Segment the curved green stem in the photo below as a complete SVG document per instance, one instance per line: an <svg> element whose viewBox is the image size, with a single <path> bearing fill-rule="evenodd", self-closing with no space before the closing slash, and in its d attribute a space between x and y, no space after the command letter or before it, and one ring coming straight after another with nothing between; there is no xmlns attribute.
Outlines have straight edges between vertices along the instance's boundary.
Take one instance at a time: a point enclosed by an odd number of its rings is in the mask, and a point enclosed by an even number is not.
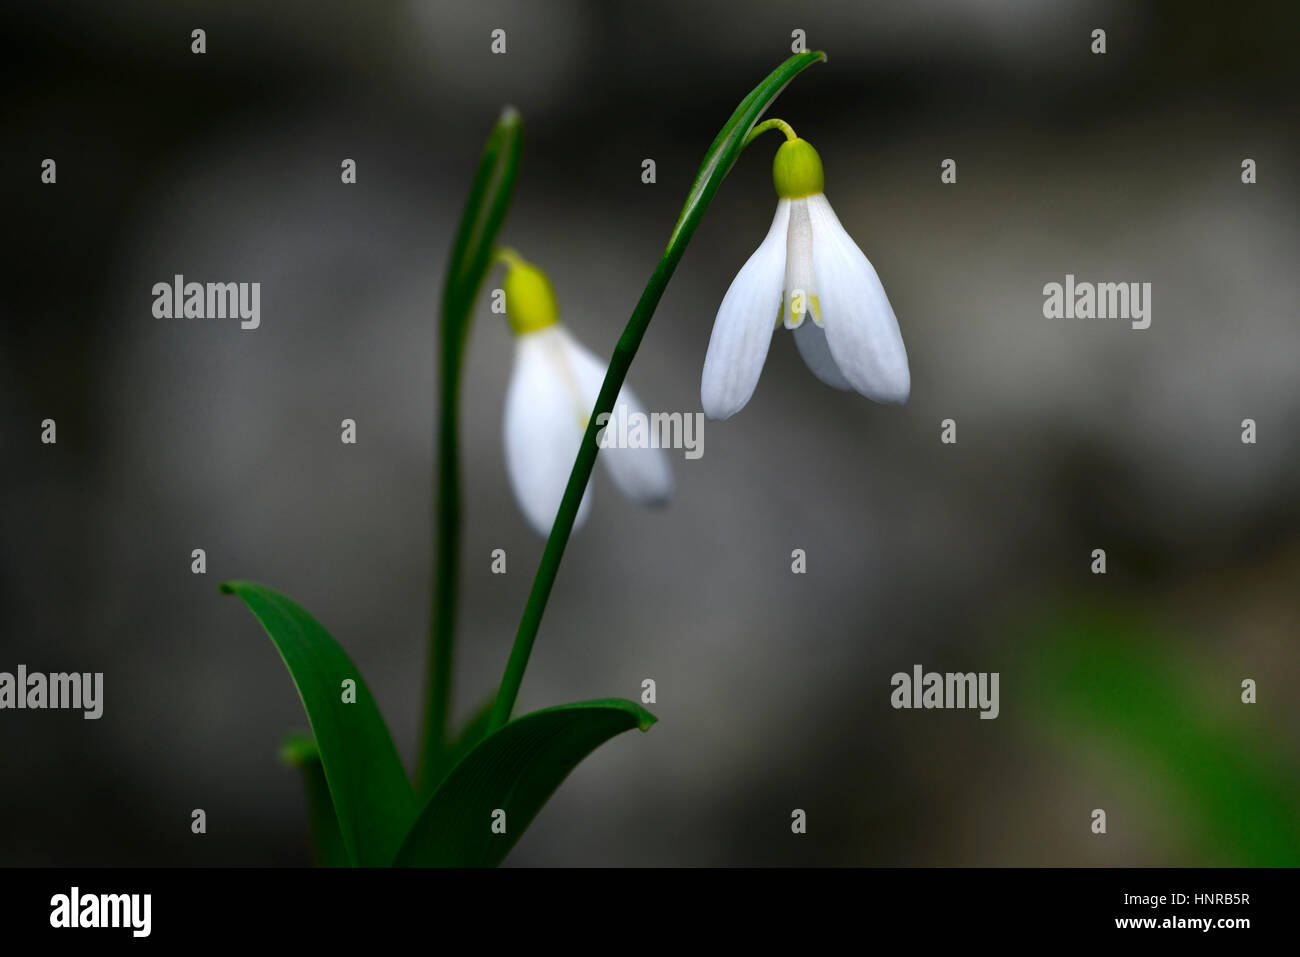
<svg viewBox="0 0 1300 957"><path fill-rule="evenodd" d="M742 148L747 147L762 133L772 130L780 130L785 136L787 141L793 141L797 139L797 135L791 125L781 119L773 118L764 121L755 126L746 137Z"/></svg>
<svg viewBox="0 0 1300 957"><path fill-rule="evenodd" d="M617 344L589 421L552 529L549 536L519 626L492 715L491 731L505 725L512 711L556 576L599 449L595 438L602 413L610 413L642 339L666 287L708 205L746 145L748 135L765 110L795 76L810 65L826 58L824 53L810 51L793 56L778 67L742 101L708 150L664 253L655 268Z"/></svg>
<svg viewBox="0 0 1300 957"><path fill-rule="evenodd" d="M499 247L494 250L492 261L492 265L503 264L511 268L515 268L526 264L526 261L511 247Z"/></svg>

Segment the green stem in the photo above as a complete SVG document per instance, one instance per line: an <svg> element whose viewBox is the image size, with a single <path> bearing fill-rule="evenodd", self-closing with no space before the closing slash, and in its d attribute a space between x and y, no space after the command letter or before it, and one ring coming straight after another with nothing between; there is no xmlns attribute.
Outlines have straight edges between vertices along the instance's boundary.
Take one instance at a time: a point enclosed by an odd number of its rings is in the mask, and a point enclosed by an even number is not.
<svg viewBox="0 0 1300 957"><path fill-rule="evenodd" d="M776 118L772 118L764 121L755 126L746 137L743 144L746 148L762 133L772 130L780 130L789 142L797 139L797 135L791 125L784 121Z"/></svg>
<svg viewBox="0 0 1300 957"><path fill-rule="evenodd" d="M812 64L825 59L825 53L809 51L789 58L746 96L709 149L664 252L648 282L616 346L588 424L526 604L497 697L490 728L492 732L504 725L512 712L573 525L599 450L595 438L602 413L610 413L629 369L665 289L707 207L748 141L747 137L762 114L795 75Z"/></svg>
<svg viewBox="0 0 1300 957"><path fill-rule="evenodd" d="M484 147L451 252L441 301L440 392L437 444L438 474L434 521L435 563L430 613L430 647L417 781L419 792L427 794L445 773L459 575L460 523L460 481L458 415L460 379L473 304L492 261L494 245L513 193L521 149L521 120L516 110L505 108Z"/></svg>
<svg viewBox="0 0 1300 957"><path fill-rule="evenodd" d="M526 261L511 247L500 247L494 250L492 262L495 264L503 264L510 268L514 268L526 265Z"/></svg>
<svg viewBox="0 0 1300 957"><path fill-rule="evenodd" d="M435 583L431 597L430 618L431 626L424 727L425 731L419 780L422 791L440 771L440 756L445 752L450 705L456 611L459 581L458 563L461 527L459 518L460 484L458 424L458 397L462 348L448 335L444 335L438 447L439 469L435 524Z"/></svg>
<svg viewBox="0 0 1300 957"><path fill-rule="evenodd" d="M317 865L323 867L345 867L350 864L341 832L336 811L321 760L318 746L314 738L307 734L290 734L282 744L281 756L284 763L300 768L305 788L312 845Z"/></svg>

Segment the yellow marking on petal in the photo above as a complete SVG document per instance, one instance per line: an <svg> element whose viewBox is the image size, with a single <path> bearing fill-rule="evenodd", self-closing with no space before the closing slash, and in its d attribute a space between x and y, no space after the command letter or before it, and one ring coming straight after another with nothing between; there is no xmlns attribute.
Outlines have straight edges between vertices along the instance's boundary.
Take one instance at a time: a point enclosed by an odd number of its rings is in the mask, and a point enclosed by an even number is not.
<svg viewBox="0 0 1300 957"><path fill-rule="evenodd" d="M802 291L798 291L791 297L790 311L787 320L788 327L792 329L798 328L801 324L804 318L807 307L805 301L805 297Z"/></svg>
<svg viewBox="0 0 1300 957"><path fill-rule="evenodd" d="M783 298L782 318L778 322L784 321L788 322L791 329L798 328L806 317L810 315L816 325L821 326L822 322L820 311L819 298L815 295L805 299L805 295L801 292L793 296L788 316L785 315Z"/></svg>

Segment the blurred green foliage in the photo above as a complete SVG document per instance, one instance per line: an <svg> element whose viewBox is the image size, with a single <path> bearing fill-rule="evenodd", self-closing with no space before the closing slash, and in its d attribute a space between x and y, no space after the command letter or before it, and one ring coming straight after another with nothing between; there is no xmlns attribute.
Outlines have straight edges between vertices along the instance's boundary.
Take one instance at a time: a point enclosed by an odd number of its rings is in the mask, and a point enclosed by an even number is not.
<svg viewBox="0 0 1300 957"><path fill-rule="evenodd" d="M1059 613L1031 627L1022 678L1033 692L1027 718L1076 743L1089 737L1103 750L1142 769L1143 782L1162 809L1177 816L1173 831L1187 838L1186 845L1168 849L1181 865L1294 866L1300 863L1300 773L1269 735L1258 711L1267 705L1241 703L1242 679L1261 676L1236 674L1228 662L1202 659L1200 669L1186 665L1191 642L1180 642L1152 623L1147 614L1082 605L1063 618Z"/></svg>

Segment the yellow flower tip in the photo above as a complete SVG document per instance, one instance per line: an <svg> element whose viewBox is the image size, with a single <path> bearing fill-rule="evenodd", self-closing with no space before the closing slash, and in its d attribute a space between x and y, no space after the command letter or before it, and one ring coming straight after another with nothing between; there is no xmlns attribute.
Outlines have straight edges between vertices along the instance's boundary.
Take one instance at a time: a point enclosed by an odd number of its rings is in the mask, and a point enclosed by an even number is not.
<svg viewBox="0 0 1300 957"><path fill-rule="evenodd" d="M516 336L538 331L553 325L558 321L558 306L555 294L549 279L541 269L521 258L511 250L499 250L496 255L497 260L505 264L507 269L503 284L507 317L512 331Z"/></svg>
<svg viewBox="0 0 1300 957"><path fill-rule="evenodd" d="M773 180L778 197L784 199L796 199L824 192L824 173L819 155L809 142L800 138L786 140L777 150L773 165Z"/></svg>

